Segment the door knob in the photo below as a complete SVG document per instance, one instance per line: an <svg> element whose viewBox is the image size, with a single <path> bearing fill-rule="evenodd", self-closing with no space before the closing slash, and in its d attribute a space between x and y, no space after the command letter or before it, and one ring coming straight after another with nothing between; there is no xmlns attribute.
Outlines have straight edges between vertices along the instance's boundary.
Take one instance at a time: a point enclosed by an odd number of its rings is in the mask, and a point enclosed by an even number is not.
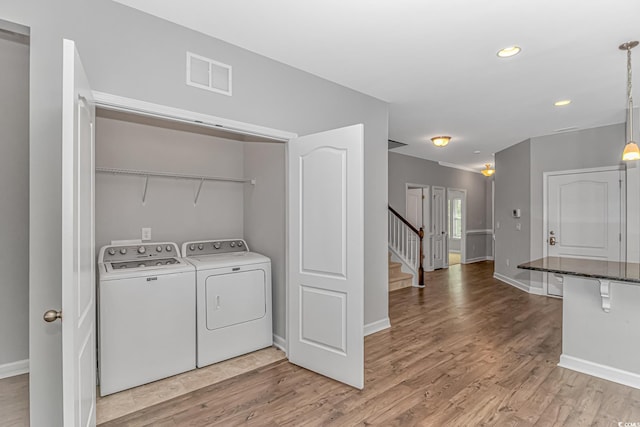
<svg viewBox="0 0 640 427"><path fill-rule="evenodd" d="M62 312L60 311L53 310L49 310L44 313L43 318L46 322L50 323L53 322L58 319L62 319Z"/></svg>

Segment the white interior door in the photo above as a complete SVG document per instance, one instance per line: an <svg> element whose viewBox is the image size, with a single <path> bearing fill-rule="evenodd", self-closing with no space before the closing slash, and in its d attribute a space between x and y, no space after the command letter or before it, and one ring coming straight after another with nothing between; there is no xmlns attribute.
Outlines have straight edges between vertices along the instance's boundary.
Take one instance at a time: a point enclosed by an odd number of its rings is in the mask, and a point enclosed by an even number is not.
<svg viewBox="0 0 640 427"><path fill-rule="evenodd" d="M418 229L423 226L423 217L422 210L423 204L422 200L423 194L423 188L408 188L406 195L406 218L412 225Z"/></svg>
<svg viewBox="0 0 640 427"><path fill-rule="evenodd" d="M446 267L447 243L448 238L447 233L446 208L446 197L445 188L441 187L432 187L432 213L431 217L432 225L431 229L433 234L432 241L432 246L433 268L438 269Z"/></svg>
<svg viewBox="0 0 640 427"><path fill-rule="evenodd" d="M622 173L618 170L600 171L562 174L548 176L547 187L548 207L546 236L547 256L579 258L618 261L623 260L622 239L621 191ZM562 296L562 278L552 274L546 274L547 292L551 295Z"/></svg>
<svg viewBox="0 0 640 427"><path fill-rule="evenodd" d="M288 358L293 363L360 389L364 386L363 310L364 306L364 287L363 124L347 127L293 139L288 144L288 200L289 234L288 296Z"/></svg>
<svg viewBox="0 0 640 427"><path fill-rule="evenodd" d="M65 39L63 43L62 168L62 308L63 412L65 426L92 426L96 424L95 407L96 375L95 296L94 203L94 133L95 108L92 101L90 88L74 43Z"/></svg>

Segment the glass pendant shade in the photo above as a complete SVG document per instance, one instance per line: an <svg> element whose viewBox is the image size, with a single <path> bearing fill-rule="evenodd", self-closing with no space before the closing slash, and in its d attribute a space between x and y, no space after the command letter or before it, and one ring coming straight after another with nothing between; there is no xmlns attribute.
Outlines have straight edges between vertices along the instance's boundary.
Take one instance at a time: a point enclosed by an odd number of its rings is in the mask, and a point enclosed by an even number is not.
<svg viewBox="0 0 640 427"><path fill-rule="evenodd" d="M481 170L481 172L484 176L488 177L492 176L495 172L495 171L496 170L491 168L491 164L485 164L485 169Z"/></svg>
<svg viewBox="0 0 640 427"><path fill-rule="evenodd" d="M625 146L624 152L623 153L622 160L625 161L639 160L640 158L640 151L638 145L634 142L633 141L629 141Z"/></svg>

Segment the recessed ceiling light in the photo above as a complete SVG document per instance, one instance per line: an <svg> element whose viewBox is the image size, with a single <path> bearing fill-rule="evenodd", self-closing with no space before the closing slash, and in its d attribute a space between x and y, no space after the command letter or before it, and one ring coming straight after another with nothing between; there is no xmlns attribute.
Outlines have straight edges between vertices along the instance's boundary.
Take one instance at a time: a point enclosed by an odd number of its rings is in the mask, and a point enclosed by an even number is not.
<svg viewBox="0 0 640 427"><path fill-rule="evenodd" d="M502 49L497 52L497 56L503 58L510 57L516 55L521 52L521 48L518 46L513 45L515 46L510 46Z"/></svg>
<svg viewBox="0 0 640 427"><path fill-rule="evenodd" d="M568 99L564 99L566 100L560 100L555 102L554 105L555 106L559 107L569 105L572 101Z"/></svg>
<svg viewBox="0 0 640 427"><path fill-rule="evenodd" d="M478 150L476 150L475 149L474 154L479 154L482 152Z"/></svg>

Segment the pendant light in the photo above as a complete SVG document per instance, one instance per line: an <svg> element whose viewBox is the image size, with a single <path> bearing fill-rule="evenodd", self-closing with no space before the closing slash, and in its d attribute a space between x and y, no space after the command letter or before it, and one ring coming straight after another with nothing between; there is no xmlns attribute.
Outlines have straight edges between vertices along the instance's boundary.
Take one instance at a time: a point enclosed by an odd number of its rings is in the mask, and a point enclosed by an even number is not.
<svg viewBox="0 0 640 427"><path fill-rule="evenodd" d="M640 160L640 151L636 142L633 141L633 109L632 86L631 50L631 49L635 47L640 43L637 41L630 41L619 46L619 50L626 50L627 54L627 88L628 110L628 141L625 146L622 158L623 161Z"/></svg>
<svg viewBox="0 0 640 427"><path fill-rule="evenodd" d="M493 175L495 173L495 169L491 168L491 164L490 163L486 163L488 164L485 164L485 169L481 170L481 172L485 177L489 177Z"/></svg>

